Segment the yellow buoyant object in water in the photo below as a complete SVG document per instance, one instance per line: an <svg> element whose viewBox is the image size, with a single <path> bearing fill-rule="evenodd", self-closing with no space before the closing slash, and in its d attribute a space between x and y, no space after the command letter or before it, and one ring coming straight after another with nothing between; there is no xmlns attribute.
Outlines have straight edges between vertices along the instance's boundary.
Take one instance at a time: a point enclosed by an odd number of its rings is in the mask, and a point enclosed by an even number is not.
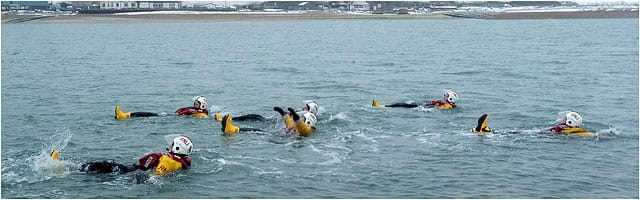
<svg viewBox="0 0 640 200"><path fill-rule="evenodd" d="M59 158L59 151L57 150L53 150L50 155L53 160L58 160Z"/></svg>
<svg viewBox="0 0 640 200"><path fill-rule="evenodd" d="M574 134L580 136L595 136L595 134L587 131L579 127L573 127L571 128L565 129L561 131L561 133L570 134Z"/></svg>
<svg viewBox="0 0 640 200"><path fill-rule="evenodd" d="M128 112L126 113L121 111L121 109L119 105L117 105L115 109L115 118L118 119L125 119L130 117L131 113L132 112Z"/></svg>
<svg viewBox="0 0 640 200"><path fill-rule="evenodd" d="M302 120L298 120L297 122L296 120L296 128L300 136L308 136L312 134L314 130L312 127L308 126Z"/></svg>
<svg viewBox="0 0 640 200"><path fill-rule="evenodd" d="M222 121L222 117L221 117L220 113L215 113L214 116L215 120L218 121Z"/></svg>
<svg viewBox="0 0 640 200"><path fill-rule="evenodd" d="M383 104L379 104L374 98L372 102L372 107L379 108L383 108L386 106Z"/></svg>
<svg viewBox="0 0 640 200"><path fill-rule="evenodd" d="M478 123L476 127L477 128L472 129L472 133L473 132L479 135L484 135L492 132L491 128L488 127L487 124L489 118L488 114L484 114L478 119Z"/></svg>
<svg viewBox="0 0 640 200"><path fill-rule="evenodd" d="M445 103L447 104L439 105L435 108L442 109L450 109L454 108L452 104L450 103Z"/></svg>
<svg viewBox="0 0 640 200"><path fill-rule="evenodd" d="M209 115L206 113L197 113L190 115L193 117L200 117L201 118L206 117Z"/></svg>
<svg viewBox="0 0 640 200"><path fill-rule="evenodd" d="M232 119L231 115L229 114L224 116L221 122L222 125L222 129L224 133L235 133L240 131L240 129L239 127L234 125L231 123Z"/></svg>
<svg viewBox="0 0 640 200"><path fill-rule="evenodd" d="M173 159L169 156L165 154L164 154L160 157L158 165L155 169L153 174L156 175L161 175L165 174L182 169L182 163Z"/></svg>

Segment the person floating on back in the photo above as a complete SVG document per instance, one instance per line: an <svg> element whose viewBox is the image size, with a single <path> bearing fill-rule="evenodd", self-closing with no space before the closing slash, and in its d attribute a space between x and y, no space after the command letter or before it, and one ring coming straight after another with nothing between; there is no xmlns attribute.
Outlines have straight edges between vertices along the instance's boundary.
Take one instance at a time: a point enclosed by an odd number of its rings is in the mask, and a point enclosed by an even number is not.
<svg viewBox="0 0 640 200"><path fill-rule="evenodd" d="M176 110L175 113L178 116L186 116L201 117L207 117L209 112L207 108L208 104L207 99L203 96L197 96L194 101L193 107L183 107ZM118 104L115 109L115 119L124 119L132 117L146 117L163 116L159 113L149 112L123 112Z"/></svg>
<svg viewBox="0 0 640 200"><path fill-rule="evenodd" d="M167 150L169 151L165 153L160 152L147 154L140 158L137 163L131 165L127 165L116 163L112 160L108 160L99 162L91 162L83 164L80 170L89 173L112 173L119 174L126 173L138 170L144 170L142 171L153 170L153 175L161 175L170 173L175 171L188 169L190 166L192 161L188 156L191 152L193 148L192 140L185 136L179 136L174 138L172 143Z"/></svg>
<svg viewBox="0 0 640 200"><path fill-rule="evenodd" d="M575 134L581 136L592 136L596 135L580 127L582 125L583 119L581 115L576 112L570 111L559 112L560 118L555 121L560 123L555 126L545 130L547 131L560 134Z"/></svg>
<svg viewBox="0 0 640 200"><path fill-rule="evenodd" d="M267 119L266 118L258 114L248 114L239 116L233 118L234 121L264 121ZM302 111L306 111L311 112L315 114L317 114L319 107L317 103L315 101L311 100L307 100L304 105L302 109ZM219 121L223 121L223 118L220 113L215 113L215 120Z"/></svg>
<svg viewBox="0 0 640 200"><path fill-rule="evenodd" d="M444 99L442 100L433 100L429 102L425 102L422 106L431 108L446 109L452 109L456 107L456 104L455 104L458 99L458 95L454 92L449 90L443 90L444 92ZM380 104L374 99L373 98L372 105L373 107L378 108L391 107L395 107L414 108L419 106L418 104L414 103L397 103L388 105Z"/></svg>
<svg viewBox="0 0 640 200"><path fill-rule="evenodd" d="M303 115L301 121L308 124L313 124L310 130L304 127L300 127L305 131L300 135L306 136L311 134L315 129L315 122L317 122L316 113L318 113L319 107L317 103L313 101L309 101L303 105L302 111L299 113L294 111L290 108L290 113L294 113L298 116ZM232 121L238 118L233 118L229 113L222 118L221 123L222 131L227 135L231 135L238 132L260 132L263 130L254 128L240 127L233 124ZM285 121L285 125L286 123L288 132L297 131L296 123L293 122L296 121L292 119L289 114L285 112L279 107L274 107L274 110L278 111L281 115ZM247 120L246 118L242 121Z"/></svg>
<svg viewBox="0 0 640 200"><path fill-rule="evenodd" d="M576 112L565 111L559 113L561 117L556 121L560 123L553 127L549 128L544 131L560 134L574 134L580 136L595 136L595 134L588 131L580 127L582 123L582 117ZM488 114L483 114L478 120L476 128L475 126L471 131L479 135L485 135L493 132L493 130L487 126L487 122L489 118Z"/></svg>
<svg viewBox="0 0 640 200"><path fill-rule="evenodd" d="M302 111L302 118L293 108L288 108L288 113L281 108L277 107L272 108L281 115L284 121L288 133L297 133L301 136L309 136L316 131L315 125L317 121L316 115L312 111L317 112L317 106L314 111L313 109L309 109L309 111Z"/></svg>

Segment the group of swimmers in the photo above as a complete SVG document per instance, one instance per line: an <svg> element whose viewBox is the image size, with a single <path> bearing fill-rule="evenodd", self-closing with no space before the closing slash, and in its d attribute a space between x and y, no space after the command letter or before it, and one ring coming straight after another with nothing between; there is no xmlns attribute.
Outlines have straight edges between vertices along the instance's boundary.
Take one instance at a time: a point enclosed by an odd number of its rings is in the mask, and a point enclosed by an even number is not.
<svg viewBox="0 0 640 200"><path fill-rule="evenodd" d="M140 158L136 163L129 165L122 164L109 160L98 162L90 162L82 165L80 171L91 173L114 173L119 174L131 172L138 170L153 170L153 175L160 175L179 170L188 169L191 164L191 160L188 156L191 152L193 148L193 142L186 136L179 136L174 138L167 152L160 152L147 154ZM286 111L279 107L272 108L283 118L286 133L293 133L303 136L308 136L315 132L319 106L315 101L310 101L305 103L301 111L297 111L289 107ZM208 101L205 96L199 96L194 98L193 106L183 107L176 110L174 115L181 116L205 117L209 116ZM227 114L222 117L219 113L215 113L214 119L221 122L222 128L221 128L225 135L231 135L239 132L250 131L262 131L259 129L239 127L233 124L231 115ZM123 112L118 104L115 109L115 118L119 120L134 117L152 117L166 115L162 113L146 112ZM265 118L256 114L250 114L236 117L236 120L243 121L249 120L264 121ZM55 149L50 156L54 159L58 159L59 152Z"/></svg>
<svg viewBox="0 0 640 200"><path fill-rule="evenodd" d="M193 145L190 139L185 136L178 136L173 139L173 143L167 148L168 152L162 153L152 153L145 155L139 159L137 163L130 165L119 164L112 161L92 162L83 165L81 171L96 173L125 173L137 170L148 170L153 169L153 174L159 175L183 169L188 169L191 164L191 160L188 156L191 152ZM286 111L280 107L272 108L283 118L286 133L293 133L303 136L308 136L315 132L319 107L318 103L311 101L306 101L301 111L297 111L289 107ZM422 104L410 103L397 103L387 105L378 103L374 98L372 102L372 107L377 108L391 108L395 107L412 108L420 106L439 109L452 109L456 108L456 102L459 98L456 92L449 90L443 90L445 97L441 100L433 100ZM546 129L546 131L557 133L576 134L583 136L588 136L593 133L588 132L580 127L582 123L582 118L577 112L565 112L556 126ZM203 96L199 96L194 99L193 106L179 108L174 112L178 116L208 117L209 113L207 99ZM231 135L239 132L250 131L262 131L259 129L239 127L233 124L231 115L227 114L222 117L220 113L214 113L214 119L221 122L221 130L226 135ZM163 116L159 113L147 112L123 112L119 106L115 107L115 118L119 120L134 117L144 117ZM493 130L487 126L488 114L483 114L478 120L478 125L470 131L481 135L493 132ZM239 121L253 120L264 121L265 118L256 114L249 114L234 118ZM58 151L53 151L52 156L55 160L58 156Z"/></svg>
<svg viewBox="0 0 640 200"><path fill-rule="evenodd" d="M560 118L556 121L558 124L550 128L546 129L546 131L555 133L566 134L575 134L581 136L594 136L594 134L580 127L583 121L581 115L576 112L570 111L565 111L560 113ZM431 108L444 109L452 109L456 108L456 102L458 99L458 95L456 92L449 90L443 90L444 94L444 100L435 100L428 102L426 102L421 105L414 103L397 103L388 105L380 104L374 98L372 102L372 107L377 108L395 107L412 108L420 106ZM493 132L493 130L486 125L489 117L488 114L483 114L478 120L478 125L471 131L481 135Z"/></svg>

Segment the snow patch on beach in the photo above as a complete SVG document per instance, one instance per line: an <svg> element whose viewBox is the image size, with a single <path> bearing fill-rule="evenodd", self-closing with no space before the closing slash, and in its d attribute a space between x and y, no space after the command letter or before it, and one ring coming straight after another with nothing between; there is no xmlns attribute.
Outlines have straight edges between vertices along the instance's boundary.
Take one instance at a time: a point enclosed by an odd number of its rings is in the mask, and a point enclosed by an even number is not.
<svg viewBox="0 0 640 200"><path fill-rule="evenodd" d="M536 12L572 12L591 11L596 11L594 10L586 9L570 8L567 8L563 9L531 9L515 10L505 9L504 12L509 13L517 13Z"/></svg>

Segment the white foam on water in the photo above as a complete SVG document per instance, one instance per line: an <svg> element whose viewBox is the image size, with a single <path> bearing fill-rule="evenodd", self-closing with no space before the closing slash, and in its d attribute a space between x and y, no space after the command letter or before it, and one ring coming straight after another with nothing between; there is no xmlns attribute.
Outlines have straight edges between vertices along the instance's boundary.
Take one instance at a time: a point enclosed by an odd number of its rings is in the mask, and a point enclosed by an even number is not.
<svg viewBox="0 0 640 200"><path fill-rule="evenodd" d="M33 177L29 182L47 180L53 177L64 176L68 175L74 163L70 161L64 160L64 155L63 150L71 139L72 135L70 130L65 128L66 129L57 130L55 134L51 135L48 139L46 144L40 149L39 154L27 158L25 163L30 167L34 173L32 173ZM60 153L60 158L57 160L53 160L51 157L51 152L54 150L58 150Z"/></svg>
<svg viewBox="0 0 640 200"><path fill-rule="evenodd" d="M617 129L615 126L611 125L609 125L609 128L601 130L599 130L595 133L597 138L600 139L608 139L613 138L620 135L621 134L621 130Z"/></svg>
<svg viewBox="0 0 640 200"><path fill-rule="evenodd" d="M334 120L346 121L348 118L347 114L344 112L339 112L339 113L335 115L331 115L328 121L329 122L336 121Z"/></svg>

